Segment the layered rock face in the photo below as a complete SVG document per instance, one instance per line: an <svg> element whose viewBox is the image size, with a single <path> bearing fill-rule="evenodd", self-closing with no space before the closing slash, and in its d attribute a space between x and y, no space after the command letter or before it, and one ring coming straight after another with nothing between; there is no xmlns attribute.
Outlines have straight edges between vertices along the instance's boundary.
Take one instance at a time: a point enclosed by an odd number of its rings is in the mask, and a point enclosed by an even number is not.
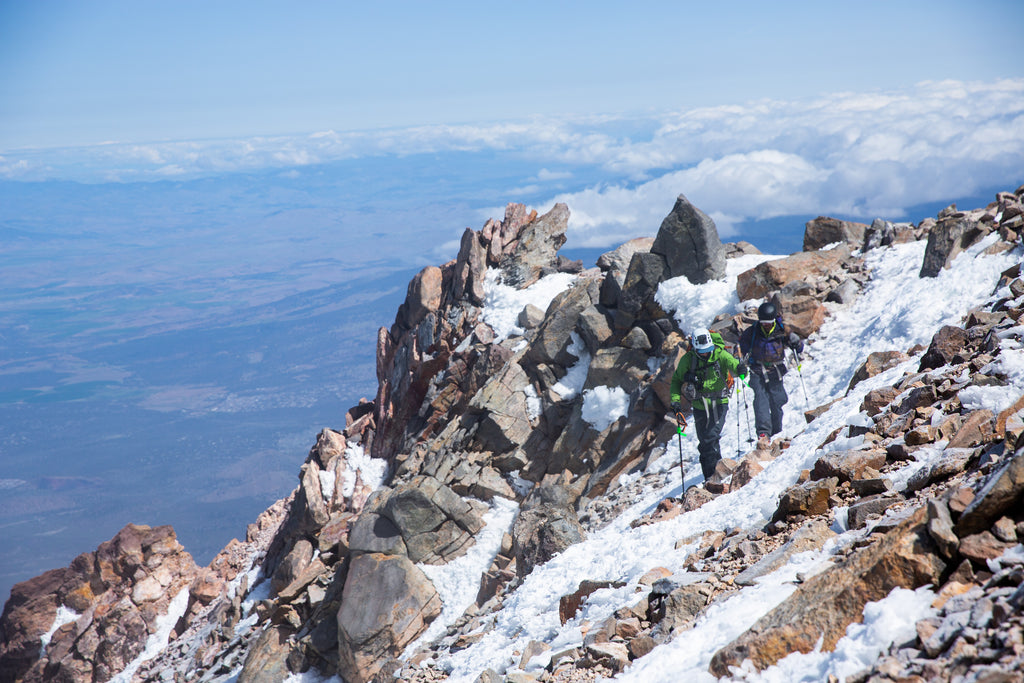
<svg viewBox="0 0 1024 683"><path fill-rule="evenodd" d="M144 648L148 637L158 630L158 619L168 611L172 599L181 591L188 591L199 575L199 569L177 541L172 528L128 525L111 540L100 545L95 552L82 554L67 568L54 570L15 586L0 619L0 632L3 636L0 648L0 681L80 680L85 681L105 681L124 669ZM203 588L196 584L195 597L201 596ZM40 637L49 632L45 647Z"/></svg>
<svg viewBox="0 0 1024 683"><path fill-rule="evenodd" d="M570 214L562 204L541 217L516 204L478 230L466 229L456 260L417 273L392 325L377 334L378 394L347 411L344 428L321 431L301 467L295 492L271 508L207 567L197 569L166 528L131 527L72 565L16 586L0 620L0 680L103 681L135 660L176 596L182 595L168 647L138 667L133 680L278 681L307 670L357 683L375 680L441 680L446 676L426 660L477 643L512 590L547 561L612 520L644 489L661 484L666 474L645 467L675 432L665 419L670 379L687 333L654 300L658 285L673 276L703 282L723 276L726 257L756 252L749 244L721 245L711 219L680 196L655 237L631 241L604 255L591 270L558 257ZM832 647L869 604L896 589L933 584L946 602L931 623L918 625L919 640L895 646L883 670L929 679L941 671L1016 670L1024 663L1021 566L993 571L987 562L1024 536L1024 398L1002 414L965 408L957 399L962 389L1007 381L996 362L1002 340L1017 334L1024 280L1009 270L998 284L1015 295L937 332L916 371L864 396L865 422L837 429L821 446L826 453L780 496L776 509L753 529L709 530L698 538L679 539L679 547L693 547L682 573L652 566L634 602L581 634L581 646L550 655L543 674L480 672L480 680L588 680L620 671L691 628L711 606L830 538L838 509L862 540L838 551L834 566L809 580L711 660L711 673L727 677L735 666L767 667L790 652ZM829 312L825 302L849 302L869 279L863 253L911 240L928 240L922 277L990 235L990 251L1019 246L1022 188L975 212L945 211L916 227L876 221L869 226L821 218L806 224L805 251L763 263L738 277L739 300L773 298L791 327L805 337L818 329ZM489 500L515 500L519 513L479 581L476 602L441 636L414 653L407 650L440 615L443 601L428 572L466 555L479 540ZM706 486L688 490L633 525L657 524L748 485L789 444L779 439L767 450L724 459ZM529 305L518 315L518 330L501 340L482 317L489 290L500 285L521 290L556 272L574 279L543 311ZM584 417L583 391L610 384L626 392L629 413L598 427ZM847 391L923 350L868 349ZM944 456L917 471L899 493L892 484L918 451L945 440ZM559 604L564 625L593 592L616 583L588 580ZM755 318L753 310L713 320L712 328L732 343ZM588 360L582 392L567 391L563 382L583 356ZM963 617L965 595L991 603L990 615ZM930 237L938 226L950 221L971 225L951 239ZM357 461L368 455L387 468L379 485ZM551 648L534 641L510 670ZM861 442L843 450L824 447L841 438ZM65 620L42 645L60 610ZM828 408L824 406L806 412L809 423Z"/></svg>

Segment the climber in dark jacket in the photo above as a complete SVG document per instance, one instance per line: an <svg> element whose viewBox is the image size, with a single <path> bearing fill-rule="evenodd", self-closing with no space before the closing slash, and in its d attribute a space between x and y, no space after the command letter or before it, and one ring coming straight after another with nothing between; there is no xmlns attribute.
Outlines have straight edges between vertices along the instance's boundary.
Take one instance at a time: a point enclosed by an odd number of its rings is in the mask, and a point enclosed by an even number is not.
<svg viewBox="0 0 1024 683"><path fill-rule="evenodd" d="M742 332L739 342L741 356L747 360L750 370L750 385L754 394L755 429L758 435L758 445L762 448L767 447L768 438L782 431L783 407L789 400L782 380L787 371L785 360L786 347L800 353L803 349L803 343L795 333L787 332L775 304L766 301L758 307L758 322Z"/></svg>
<svg viewBox="0 0 1024 683"><path fill-rule="evenodd" d="M686 398L692 406L702 470L705 480L711 477L721 456L719 441L726 420L730 382L729 374L746 375L746 365L735 358L723 348L717 347L708 329L699 328L691 336L691 347L681 359L671 379L670 392L671 406L681 424L685 425L685 418L682 414L681 398Z"/></svg>

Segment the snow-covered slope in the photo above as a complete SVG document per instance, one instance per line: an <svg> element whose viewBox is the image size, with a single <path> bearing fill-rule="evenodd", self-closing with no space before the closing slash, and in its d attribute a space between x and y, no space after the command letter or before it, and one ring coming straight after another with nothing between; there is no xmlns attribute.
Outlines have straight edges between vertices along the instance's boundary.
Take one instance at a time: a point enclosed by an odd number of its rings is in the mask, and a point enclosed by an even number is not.
<svg viewBox="0 0 1024 683"><path fill-rule="evenodd" d="M859 384L844 398L852 374L870 351L906 350L927 343L940 325L958 325L969 310L1008 292L994 291L1000 273L1020 261L1019 250L996 255L980 255L993 240L987 240L961 255L935 279L918 278L925 242L912 242L866 253L872 279L858 299L848 305L828 304L830 318L808 342L800 372L791 371L784 380L790 397L783 432L793 442L748 485L669 521L631 528L629 523L654 510L659 501L682 493L676 439L661 445L665 455L651 463L651 470L669 470L668 485L639 493L634 504L614 522L535 569L507 599L483 638L465 649L441 656L437 663L455 681L474 681L483 669L506 670L532 640L545 642L553 653L582 644L581 625L598 623L636 600L640 577L656 566L679 572L696 542L677 547L677 540L697 537L706 530L752 529L765 525L777 506L779 494L821 455L819 446L836 427L855 422L865 393L891 384L906 371L917 368L920 352L905 363ZM714 679L707 669L712 656L793 591L795 574L813 572L844 539L840 538L821 551L802 555L755 586L744 589L708 610L689 633L655 649L616 679L643 682ZM872 609L868 625L855 631L837 652L819 655L795 668L788 662L751 680L823 680L823 674L861 669L871 661L878 649L913 631L913 623L927 613L931 598L907 591ZM717 313L737 313L736 274L774 256L747 256L731 260L726 280L693 286L682 277L663 283L658 297L685 329L709 322ZM980 400L998 412L1024 393L1024 374L1019 372L1024 356L1019 350L1005 349L1002 360L1014 381ZM593 593L577 616L562 626L558 611L560 597L574 592L582 580L625 582L625 586ZM749 451L746 409L734 400L722 443L723 454ZM687 488L702 481L694 437L681 441ZM838 398L842 399L808 425L802 411ZM548 663L541 655L527 669L536 671ZM842 439L831 448L855 445Z"/></svg>

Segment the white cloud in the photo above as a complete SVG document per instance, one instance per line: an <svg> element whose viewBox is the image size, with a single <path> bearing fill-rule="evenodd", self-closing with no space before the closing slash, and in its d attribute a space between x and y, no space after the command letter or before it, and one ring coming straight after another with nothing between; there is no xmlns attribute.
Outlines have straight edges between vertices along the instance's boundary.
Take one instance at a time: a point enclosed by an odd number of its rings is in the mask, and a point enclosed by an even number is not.
<svg viewBox="0 0 1024 683"><path fill-rule="evenodd" d="M869 219L878 216L899 219L906 207L1023 181L1020 161L1024 156L1024 78L983 83L926 82L900 92L839 93L801 101L759 100L740 105L695 108L644 118L601 116L570 119L543 118L483 125L441 125L374 131L337 132L330 130L304 135L225 140L139 144L113 143L88 148L7 152L0 159L0 178L142 179L274 168L287 172L313 164L370 156L400 159L409 155L454 152L492 152L537 164L534 177L523 176L516 185L519 193L551 193L550 202L565 201L571 209L570 242L578 246L609 246L634 236L653 234L680 192L715 219L724 238L733 233L733 226L746 220L807 213L842 213ZM588 187L581 178L603 178ZM510 198L495 196L496 205Z"/></svg>
<svg viewBox="0 0 1024 683"><path fill-rule="evenodd" d="M558 195L553 201L565 201L574 211L569 227L574 245L604 246L633 237L654 232L680 192L717 220L722 237L727 237L736 221L821 212L852 214L868 220L878 216L900 218L905 207L1004 183L1019 183L1024 149L1024 79L984 84L949 82L921 84L914 92L897 94L840 94L806 103L768 102L693 110L668 117L650 141L628 145L604 162L606 167L635 173L665 166L686 166L635 184L621 182Z"/></svg>

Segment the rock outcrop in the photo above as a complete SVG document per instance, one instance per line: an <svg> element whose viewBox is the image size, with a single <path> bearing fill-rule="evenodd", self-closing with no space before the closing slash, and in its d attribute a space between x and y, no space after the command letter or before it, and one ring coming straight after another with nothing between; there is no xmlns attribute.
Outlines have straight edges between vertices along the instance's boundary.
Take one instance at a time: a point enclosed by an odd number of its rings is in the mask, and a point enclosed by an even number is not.
<svg viewBox="0 0 1024 683"><path fill-rule="evenodd" d="M321 431L301 467L294 492L271 508L207 567L196 568L167 528L128 527L95 552L15 588L0 620L0 680L104 681L137 658L160 619L171 619L170 644L153 660L138 662L134 680L263 681L311 671L348 680L443 680L437 659L484 639L510 594L559 554L614 521L644 490L667 486L668 473L647 466L676 434L665 418L669 381L686 334L654 299L660 283L677 276L703 283L723 276L725 258L753 252L747 245L720 245L713 221L681 196L655 237L629 242L602 256L591 270L558 257L569 215L561 204L542 217L510 204L503 218L464 232L457 259L413 276L393 324L377 333L378 394L347 411L343 428ZM864 606L898 587L934 586L944 603L911 642L897 643L862 681L880 675L933 678L940 672L1015 672L1024 664L1024 563L1002 555L1024 537L1024 397L1002 413L964 406L961 391L1010 383L998 360L1004 339L1019 340L1024 284L1017 266L992 285L1009 295L936 332L927 350L864 349L863 362L846 389L863 397L863 416L832 431L798 480L784 482L762 518L748 528L712 529L677 542L681 568L650 567L625 604L597 623L581 620L578 645L556 652L540 638L521 647L502 673L479 671L479 680L580 680L622 671L695 626L715 606L786 563L794 554L836 543L834 525L848 528L829 568L803 581L795 592L713 656L711 672L726 677L737 666L765 668L790 653L832 648L850 625L863 619ZM763 263L738 277L739 300L773 299L800 335L813 335L834 305L851 300L870 279L863 252L928 238L926 262L947 264L956 249L1000 250L1020 244L1022 188L973 213L950 210L916 227L876 221L869 226L822 218L807 223L804 252ZM407 652L442 612L442 597L430 578L434 569L466 556L485 535L488 503L513 501L519 510L479 578L475 601L432 642ZM705 487L690 488L630 523L634 530L680 517L757 481L790 444L783 439L722 462ZM552 273L572 274L574 281L545 307L527 306L517 317L520 327L502 339L482 316L491 285L523 289ZM622 589L622 582L594 576L558 600L561 625L573 623L597 591ZM611 385L622 392L627 411L605 422L586 411L588 392ZM748 310L716 318L711 328L733 343L753 314ZM860 388L922 352L922 362L888 385ZM378 481L362 461L368 454L383 473ZM929 236L945 222L955 240ZM826 413L833 402L806 413L809 422ZM941 454L905 470L933 450Z"/></svg>
<svg viewBox="0 0 1024 683"><path fill-rule="evenodd" d="M725 276L725 252L713 220L687 200L685 196L679 195L671 213L663 221L650 251L664 257L667 267L666 279L683 276L696 285Z"/></svg>
<svg viewBox="0 0 1024 683"><path fill-rule="evenodd" d="M54 570L15 586L0 618L0 681L86 680L105 681L125 668L145 647L147 639L159 630L158 618L167 613L179 593L192 591L192 601L205 599L205 584L197 581L199 569L177 541L173 528L128 525L94 552L82 554L67 568ZM44 647L43 635L49 633Z"/></svg>

